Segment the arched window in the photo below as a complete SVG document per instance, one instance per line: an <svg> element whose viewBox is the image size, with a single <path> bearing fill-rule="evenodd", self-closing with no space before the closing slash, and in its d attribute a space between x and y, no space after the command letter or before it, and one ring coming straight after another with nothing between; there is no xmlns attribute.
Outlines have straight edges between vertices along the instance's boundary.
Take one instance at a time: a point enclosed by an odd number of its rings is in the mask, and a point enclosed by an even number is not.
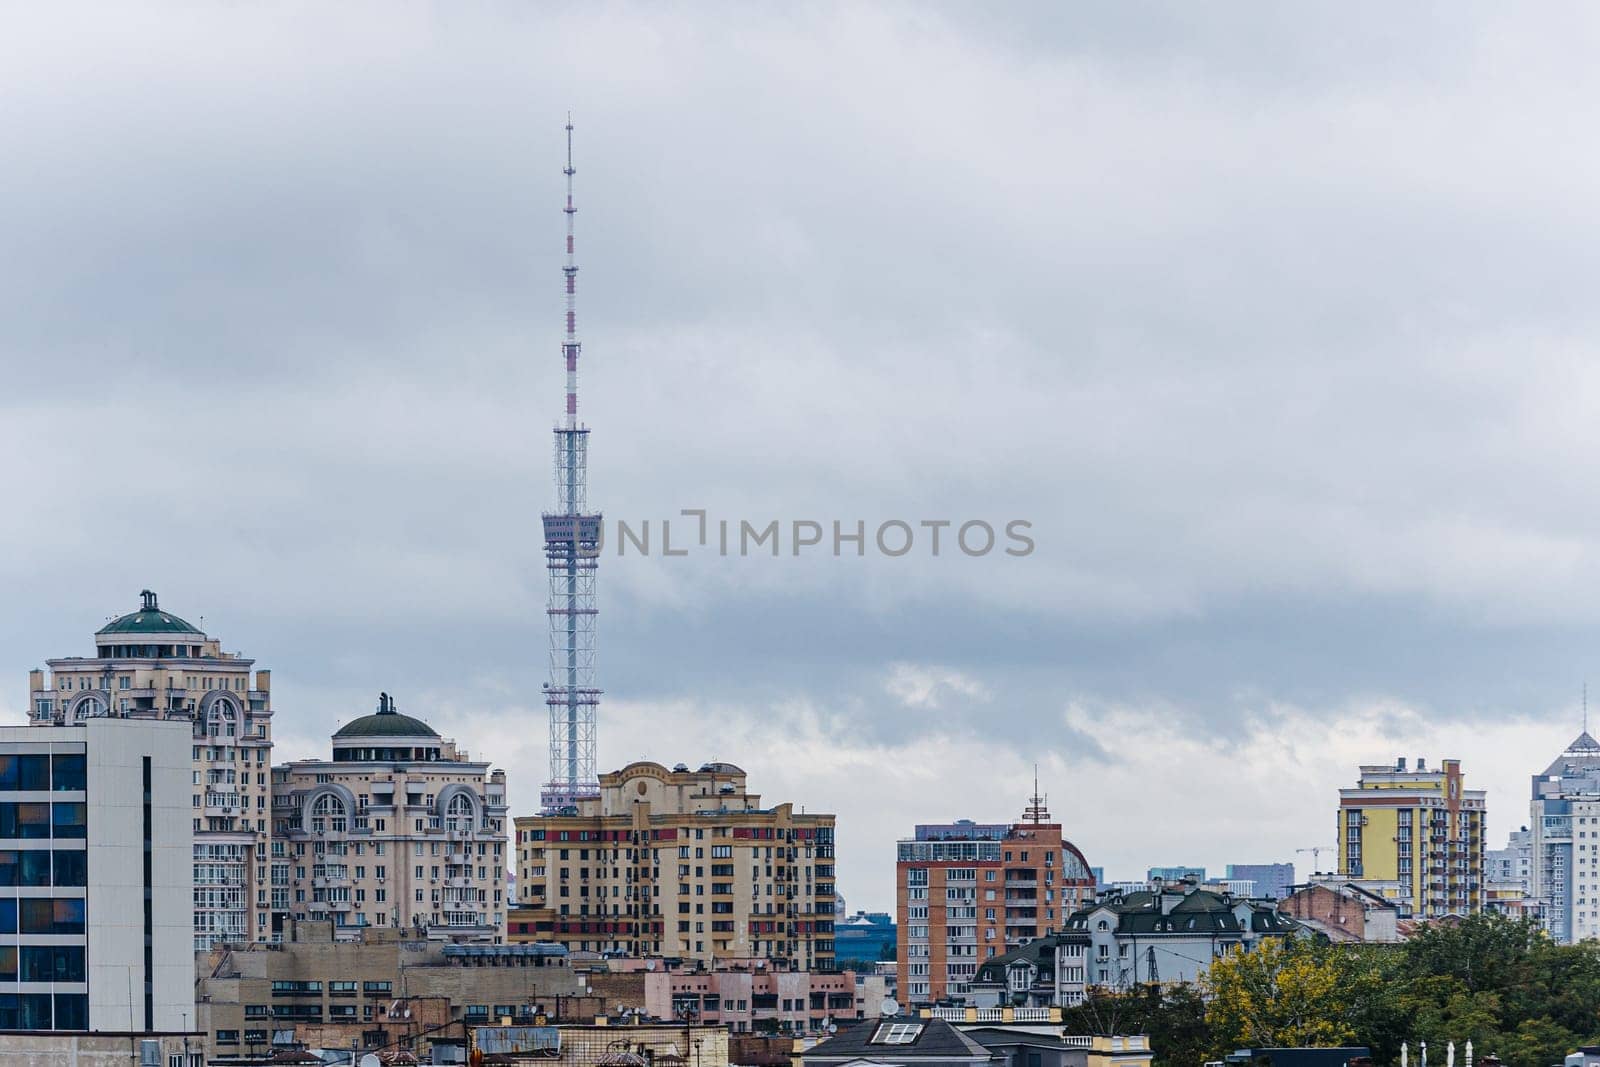
<svg viewBox="0 0 1600 1067"><path fill-rule="evenodd" d="M237 720L237 708L231 700L224 698L213 701L207 715L206 732L211 738L236 736Z"/></svg>
<svg viewBox="0 0 1600 1067"><path fill-rule="evenodd" d="M109 705L99 697L91 695L84 698L77 703L74 710L74 717L79 720L105 716L109 709Z"/></svg>
<svg viewBox="0 0 1600 1067"><path fill-rule="evenodd" d="M344 804L338 796L330 793L325 793L318 796L313 803L311 814L311 831L317 833L329 831L344 832L347 827L347 812Z"/></svg>
<svg viewBox="0 0 1600 1067"><path fill-rule="evenodd" d="M476 818L475 808L470 797L463 793L457 793L449 799L446 810L446 828L450 831L470 832L475 828Z"/></svg>
<svg viewBox="0 0 1600 1067"><path fill-rule="evenodd" d="M1071 881L1084 881L1093 877L1092 873L1075 851L1070 848L1062 852L1062 878Z"/></svg>

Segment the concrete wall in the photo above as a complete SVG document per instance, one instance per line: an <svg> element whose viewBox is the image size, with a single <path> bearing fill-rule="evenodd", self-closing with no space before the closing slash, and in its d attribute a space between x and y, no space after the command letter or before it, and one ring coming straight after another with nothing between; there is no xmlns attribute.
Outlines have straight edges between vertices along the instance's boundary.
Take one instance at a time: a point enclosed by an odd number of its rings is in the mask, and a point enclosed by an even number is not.
<svg viewBox="0 0 1600 1067"><path fill-rule="evenodd" d="M172 1055L200 1050L199 1035L164 1034L106 1034L0 1033L0 1061L8 1067L139 1067L141 1040L155 1040L160 1044L159 1064L166 1067Z"/></svg>
<svg viewBox="0 0 1600 1067"><path fill-rule="evenodd" d="M91 1029L144 1030L144 872L143 757L152 757L152 897L154 1029L178 1032L193 1024L191 753L192 725L186 721L103 718L88 720L85 726L29 731L35 735L86 736L88 745L88 820L89 882L85 904Z"/></svg>

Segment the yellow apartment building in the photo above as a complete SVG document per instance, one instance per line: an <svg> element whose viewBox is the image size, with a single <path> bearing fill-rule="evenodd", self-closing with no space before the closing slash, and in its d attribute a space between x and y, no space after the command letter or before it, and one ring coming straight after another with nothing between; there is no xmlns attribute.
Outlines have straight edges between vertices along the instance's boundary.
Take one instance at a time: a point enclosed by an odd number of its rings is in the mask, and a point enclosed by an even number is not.
<svg viewBox="0 0 1600 1067"><path fill-rule="evenodd" d="M1387 883L1382 893L1396 903L1404 915L1423 918L1479 912L1486 906L1485 869L1485 791L1465 789L1460 760L1444 760L1432 771L1420 757L1411 768L1403 757L1391 765L1362 765L1356 788L1341 789L1338 816L1339 874L1367 883Z"/></svg>

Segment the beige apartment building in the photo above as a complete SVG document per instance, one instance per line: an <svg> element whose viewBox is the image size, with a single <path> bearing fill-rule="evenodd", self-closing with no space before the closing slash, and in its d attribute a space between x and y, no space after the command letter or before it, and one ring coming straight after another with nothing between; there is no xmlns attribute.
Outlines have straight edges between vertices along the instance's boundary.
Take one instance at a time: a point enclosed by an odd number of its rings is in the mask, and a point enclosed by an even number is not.
<svg viewBox="0 0 1600 1067"><path fill-rule="evenodd" d="M421 720L399 712L390 696L381 694L377 712L351 720L332 735L332 760L305 759L272 768L273 882L287 891L289 912L296 920L328 919L340 937L355 938L366 927L405 927L435 939L500 941L505 935L507 878L505 776L485 762L477 762Z"/></svg>
<svg viewBox="0 0 1600 1067"><path fill-rule="evenodd" d="M599 795L560 815L519 817L515 821L519 889L510 935L513 941L555 941L573 950L679 957L709 966L732 959L763 959L782 969L830 970L834 961L833 923L835 914L834 815L797 812L793 804L766 805L748 788L745 771L728 763L707 763L694 772L682 763L671 769L653 762L638 762L599 777Z"/></svg>
<svg viewBox="0 0 1600 1067"><path fill-rule="evenodd" d="M138 610L110 621L94 635L94 654L47 660L48 671L30 672L30 724L41 726L70 725L101 717L179 719L192 722L193 948L202 952L220 941L272 940L286 902L272 891L269 874L271 733L270 672L253 669L254 660L222 650L220 641L159 607L156 593L145 590Z"/></svg>

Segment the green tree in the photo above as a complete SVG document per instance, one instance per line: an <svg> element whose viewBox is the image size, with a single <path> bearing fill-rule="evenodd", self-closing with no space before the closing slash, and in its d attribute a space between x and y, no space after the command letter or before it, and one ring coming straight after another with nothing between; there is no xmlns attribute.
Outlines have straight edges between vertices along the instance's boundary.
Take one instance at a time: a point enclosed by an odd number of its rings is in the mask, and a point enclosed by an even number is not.
<svg viewBox="0 0 1600 1067"><path fill-rule="evenodd" d="M1549 942L1535 920L1527 919L1515 920L1496 915L1478 914L1458 921L1425 923L1405 944L1410 973L1447 976L1457 979L1469 993L1501 991L1512 987L1525 986L1533 977L1535 948Z"/></svg>
<svg viewBox="0 0 1600 1067"><path fill-rule="evenodd" d="M1150 1039L1157 1067L1195 1067L1205 1061L1214 1043L1201 990L1191 984L1183 983L1152 992L1153 1009L1144 1028Z"/></svg>
<svg viewBox="0 0 1600 1067"><path fill-rule="evenodd" d="M1491 1048L1509 1067L1544 1067L1562 1062L1565 1056L1579 1044L1579 1037L1546 1017L1522 1020L1512 1032L1503 1036L1498 1049Z"/></svg>
<svg viewBox="0 0 1600 1067"><path fill-rule="evenodd" d="M1207 1020L1213 1032L1213 1049L1220 1054L1231 1049L1258 1046L1337 1046L1357 1039L1349 1011L1353 1001L1350 982L1360 977L1351 965L1357 956L1308 942L1267 939L1250 951L1223 956L1212 963L1203 981L1209 998Z"/></svg>
<svg viewBox="0 0 1600 1067"><path fill-rule="evenodd" d="M1501 1026L1501 1003L1499 994L1491 992L1471 992L1459 978L1446 975L1424 975L1415 977L1400 986L1394 997L1406 1020L1410 1041L1429 1041L1431 1047L1443 1048L1449 1040L1461 1043L1471 1039L1477 1048L1484 1048L1499 1038Z"/></svg>
<svg viewBox="0 0 1600 1067"><path fill-rule="evenodd" d="M1167 986L1146 985L1127 992L1115 993L1096 989L1089 992L1082 1003L1064 1009L1063 1020L1067 1033L1109 1035L1144 1034L1149 1036L1157 1067L1195 1067L1206 1059L1212 1046L1211 1032L1207 1020L1206 1006L1200 988L1184 983Z"/></svg>

